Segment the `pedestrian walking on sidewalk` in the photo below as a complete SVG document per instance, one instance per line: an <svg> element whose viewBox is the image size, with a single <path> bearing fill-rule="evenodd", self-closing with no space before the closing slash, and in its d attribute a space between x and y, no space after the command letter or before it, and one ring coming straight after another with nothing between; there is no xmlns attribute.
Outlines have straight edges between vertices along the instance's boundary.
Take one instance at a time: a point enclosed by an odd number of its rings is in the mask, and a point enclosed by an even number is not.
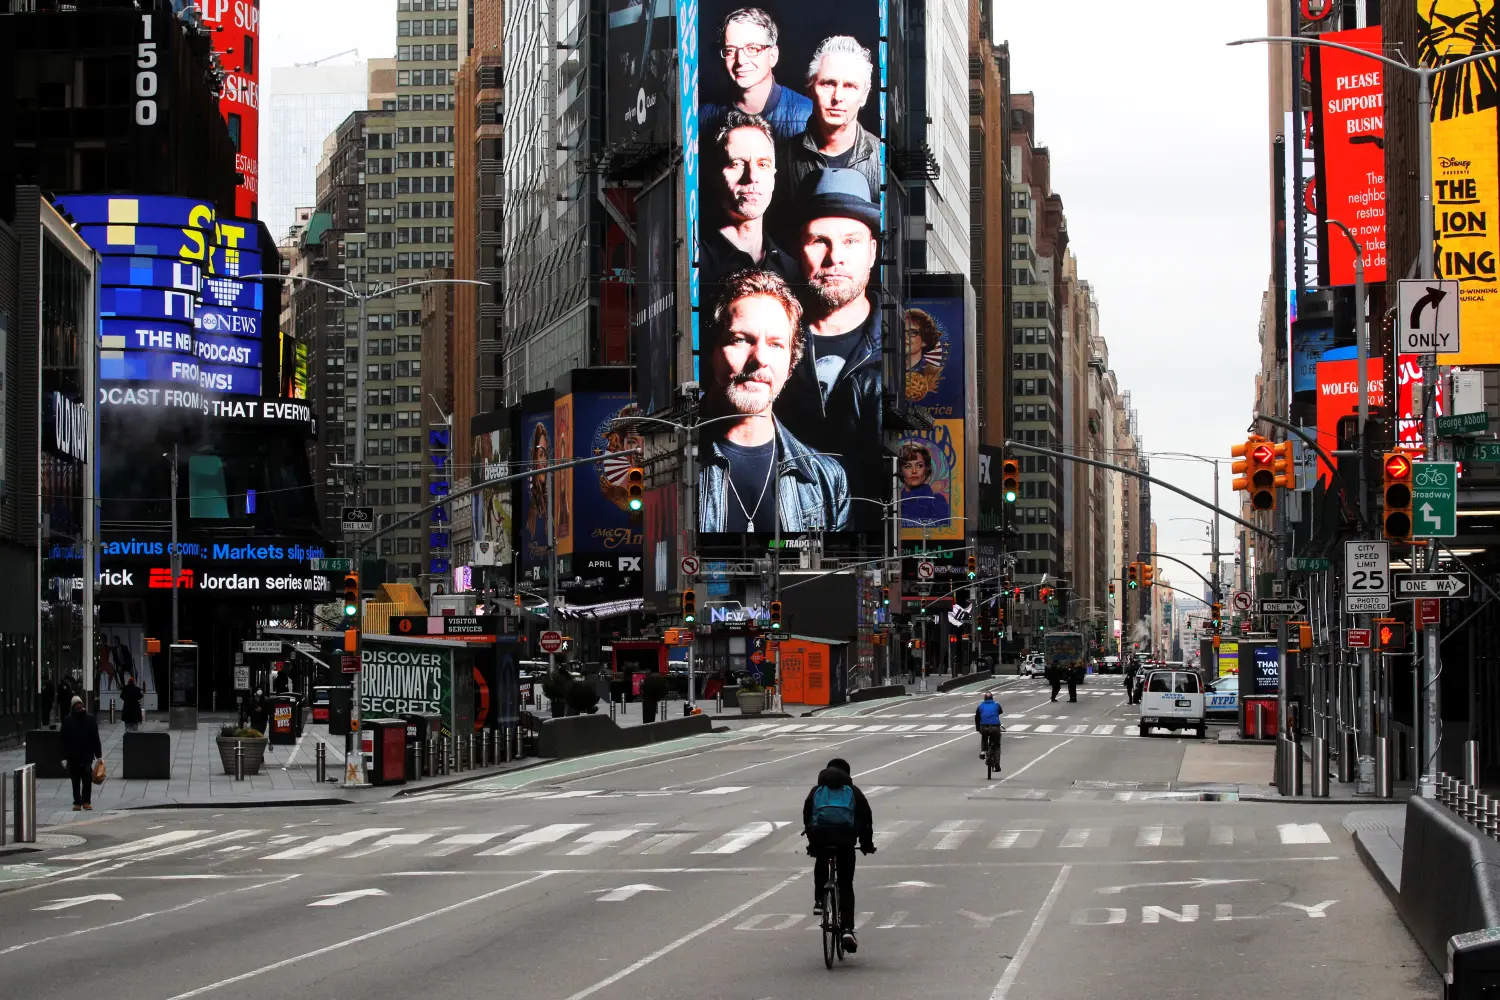
<svg viewBox="0 0 1500 1000"><path fill-rule="evenodd" d="M127 675L124 686L121 690L120 697L122 704L122 719L128 731L134 731L138 729L143 719L142 703L144 695L132 676Z"/></svg>
<svg viewBox="0 0 1500 1000"><path fill-rule="evenodd" d="M93 781L93 763L102 758L102 747L97 722L87 712L82 698L75 696L71 699L70 712L61 724L62 744L72 786L74 802L73 811L92 810L91 800Z"/></svg>

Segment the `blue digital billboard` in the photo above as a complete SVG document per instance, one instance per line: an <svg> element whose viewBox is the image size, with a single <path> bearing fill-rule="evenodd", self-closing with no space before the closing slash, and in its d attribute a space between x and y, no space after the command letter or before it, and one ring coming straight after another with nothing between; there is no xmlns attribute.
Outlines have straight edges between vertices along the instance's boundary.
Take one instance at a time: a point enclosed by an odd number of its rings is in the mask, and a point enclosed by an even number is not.
<svg viewBox="0 0 1500 1000"><path fill-rule="evenodd" d="M72 217L84 239L102 255L100 303L101 399L111 399L109 382L156 383L173 386L192 385L209 394L260 395L264 294L260 284L235 280L238 275L260 273L262 258L254 247L255 223L218 217L212 205L192 199L163 196L73 195L59 198L59 206Z"/></svg>

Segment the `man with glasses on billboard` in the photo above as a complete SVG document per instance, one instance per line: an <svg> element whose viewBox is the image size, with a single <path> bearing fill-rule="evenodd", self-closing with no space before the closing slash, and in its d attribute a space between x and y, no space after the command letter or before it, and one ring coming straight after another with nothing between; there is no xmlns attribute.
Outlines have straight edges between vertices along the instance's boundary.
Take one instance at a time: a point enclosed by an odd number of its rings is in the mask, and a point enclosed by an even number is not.
<svg viewBox="0 0 1500 1000"><path fill-rule="evenodd" d="M874 67L871 51L849 35L834 35L822 41L807 70L806 87L812 98L813 110L805 131L783 144L784 148L778 151L782 192L796 192L809 174L831 167L858 171L865 178L871 202L879 198L881 188L880 141L860 124L859 115L872 91Z"/></svg>
<svg viewBox="0 0 1500 1000"><path fill-rule="evenodd" d="M775 141L770 125L760 117L731 108L715 139L722 183L717 201L722 224L704 230L700 259L701 281L711 300L717 293L718 283L728 274L751 267L772 270L786 279L801 276L796 261L772 242L763 222L774 192L776 176ZM711 178L715 175L711 169L706 175Z"/></svg>
<svg viewBox="0 0 1500 1000"><path fill-rule="evenodd" d="M766 11L753 7L736 9L726 17L721 27L718 54L722 59L728 79L730 104L705 103L700 110L702 135L715 135L731 108L762 117L770 125L777 140L789 139L804 130L814 106L808 98L777 83L772 73L779 60L779 27Z"/></svg>
<svg viewBox="0 0 1500 1000"><path fill-rule="evenodd" d="M880 486L881 453L882 335L880 311L869 293L869 280L877 257L880 214L864 176L856 170L831 168L807 174L794 206L801 223L792 253L801 263L805 308L803 323L807 342L775 411L791 431L818 452L840 457L854 496L884 498L890 490Z"/></svg>
<svg viewBox="0 0 1500 1000"><path fill-rule="evenodd" d="M779 517L781 531L845 530L850 504L846 475L837 461L811 452L777 420L772 409L803 349L802 308L784 278L770 271L749 268L727 276L712 315L703 345L710 379L703 403L709 417L733 417L711 424L716 436L706 443L698 478L699 532L770 533Z"/></svg>

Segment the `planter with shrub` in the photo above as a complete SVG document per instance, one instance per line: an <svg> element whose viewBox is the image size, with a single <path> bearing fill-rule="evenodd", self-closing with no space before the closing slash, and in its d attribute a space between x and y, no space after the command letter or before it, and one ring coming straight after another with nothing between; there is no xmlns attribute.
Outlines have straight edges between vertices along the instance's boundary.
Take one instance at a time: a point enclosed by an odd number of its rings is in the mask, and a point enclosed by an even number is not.
<svg viewBox="0 0 1500 1000"><path fill-rule="evenodd" d="M766 699L765 689L759 682L752 679L747 678L742 680L738 687L737 694L737 702L742 715L758 715L764 711Z"/></svg>
<svg viewBox="0 0 1500 1000"><path fill-rule="evenodd" d="M599 694L592 683L585 681L572 683L567 689L564 700L569 714L576 715L593 714L598 711Z"/></svg>
<svg viewBox="0 0 1500 1000"><path fill-rule="evenodd" d="M216 743L225 775L235 775L235 765L236 747L242 747L243 771L246 775L259 774L262 768L268 740L260 731L252 728L225 725L219 732Z"/></svg>

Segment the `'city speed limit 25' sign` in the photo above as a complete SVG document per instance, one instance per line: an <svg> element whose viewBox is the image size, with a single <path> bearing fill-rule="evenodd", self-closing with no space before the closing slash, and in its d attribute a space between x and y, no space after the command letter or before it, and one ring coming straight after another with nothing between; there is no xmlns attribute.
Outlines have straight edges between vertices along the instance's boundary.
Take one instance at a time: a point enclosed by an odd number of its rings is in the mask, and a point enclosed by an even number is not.
<svg viewBox="0 0 1500 1000"><path fill-rule="evenodd" d="M1389 564L1389 543L1385 541L1350 541L1345 543L1345 594L1353 607L1361 611L1385 610L1388 605L1391 583ZM1376 607L1382 604L1386 607Z"/></svg>

